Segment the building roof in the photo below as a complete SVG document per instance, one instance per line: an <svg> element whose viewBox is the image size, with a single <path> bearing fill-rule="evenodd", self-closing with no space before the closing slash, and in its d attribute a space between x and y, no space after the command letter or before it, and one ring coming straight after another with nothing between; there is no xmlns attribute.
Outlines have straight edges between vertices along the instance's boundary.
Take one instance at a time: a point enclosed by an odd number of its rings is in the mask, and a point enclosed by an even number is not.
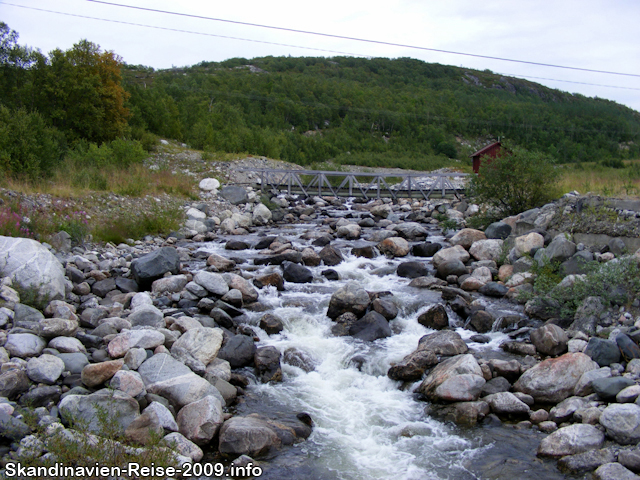
<svg viewBox="0 0 640 480"><path fill-rule="evenodd" d="M499 147L501 146L501 142L497 141L497 142L492 143L484 147L478 151L470 155L470 157L474 157L483 155L497 146Z"/></svg>

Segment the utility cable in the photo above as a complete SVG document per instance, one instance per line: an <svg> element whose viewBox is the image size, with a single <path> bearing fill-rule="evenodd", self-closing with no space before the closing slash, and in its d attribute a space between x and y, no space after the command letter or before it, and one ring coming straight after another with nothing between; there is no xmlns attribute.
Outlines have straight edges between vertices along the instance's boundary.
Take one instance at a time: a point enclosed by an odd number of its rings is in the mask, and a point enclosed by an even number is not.
<svg viewBox="0 0 640 480"><path fill-rule="evenodd" d="M613 75L635 77L640 78L640 74L627 73L559 65L493 56L468 53L403 44L331 34L274 26L231 20L169 11L128 5L109 2L101 0L86 0L87 2L157 13L186 17L253 27L269 29L324 37L390 46L442 53L509 62L564 69Z"/></svg>

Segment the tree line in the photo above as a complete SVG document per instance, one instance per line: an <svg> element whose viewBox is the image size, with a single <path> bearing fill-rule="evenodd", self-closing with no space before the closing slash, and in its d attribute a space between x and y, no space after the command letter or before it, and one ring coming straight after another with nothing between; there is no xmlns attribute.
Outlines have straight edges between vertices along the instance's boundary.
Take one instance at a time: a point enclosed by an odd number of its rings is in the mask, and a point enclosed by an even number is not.
<svg viewBox="0 0 640 480"><path fill-rule="evenodd" d="M0 170L37 177L45 175L71 150L91 151L90 145L100 146L123 140L150 148L157 136L178 140L205 151L244 152L295 162L304 165L329 160L344 163L424 169L444 164L450 158L465 158L479 142L502 137L528 149L543 152L563 162L633 158L639 156L640 114L615 102L562 92L530 82L496 74L424 62L408 58L388 59L289 57L236 58L221 62L204 62L189 67L155 71L150 67L126 65L118 55L83 39L68 51L54 50L47 55L18 43L18 34L0 22Z"/></svg>

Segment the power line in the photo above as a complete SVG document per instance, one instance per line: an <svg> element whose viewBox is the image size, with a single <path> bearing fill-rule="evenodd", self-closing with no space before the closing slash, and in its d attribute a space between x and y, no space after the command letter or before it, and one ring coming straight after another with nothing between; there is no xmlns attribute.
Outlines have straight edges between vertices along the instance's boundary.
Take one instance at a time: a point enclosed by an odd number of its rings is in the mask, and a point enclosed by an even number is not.
<svg viewBox="0 0 640 480"><path fill-rule="evenodd" d="M304 46L244 38L180 29L150 25L96 17L27 6L0 1L0 4L8 5L21 8L73 17L94 20L139 27L205 36L257 43L316 51L344 55L368 58L375 58L369 55L358 53L347 52ZM640 91L639 88L590 83L541 77L496 72L496 74L505 75L516 78L526 78L592 86ZM141 8L139 7L130 7L133 8Z"/></svg>
<svg viewBox="0 0 640 480"><path fill-rule="evenodd" d="M89 2L156 13L159 13L205 20L234 24L303 34L361 42L427 51L495 60L555 68L613 75L635 77L640 78L640 74L626 73L559 65L484 55L467 53L410 45L353 37L309 31L246 22L182 13L114 3L101 0L85 0Z"/></svg>

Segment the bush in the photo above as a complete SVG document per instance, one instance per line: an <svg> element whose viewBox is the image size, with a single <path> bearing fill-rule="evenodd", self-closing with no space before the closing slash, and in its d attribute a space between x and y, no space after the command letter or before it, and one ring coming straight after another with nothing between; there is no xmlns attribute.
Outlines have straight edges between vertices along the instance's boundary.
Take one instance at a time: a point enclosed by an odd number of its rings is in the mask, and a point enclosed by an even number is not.
<svg viewBox="0 0 640 480"><path fill-rule="evenodd" d="M485 161L482 166L479 175L473 177L470 186L470 193L477 202L486 204L500 217L518 214L532 208L538 207L556 198L558 194L557 187L559 177L554 168L553 159L537 152L531 152L515 146L506 148L506 152L489 162Z"/></svg>
<svg viewBox="0 0 640 480"><path fill-rule="evenodd" d="M70 159L78 165L99 167L110 166L116 166L124 168L136 163L141 163L148 155L139 141L133 140L117 139L110 142L104 143L99 146L97 144L88 142L84 140L79 141L69 155Z"/></svg>
<svg viewBox="0 0 640 480"><path fill-rule="evenodd" d="M42 116L37 113L28 113L25 109L12 110L0 105L0 170L10 175L26 176L31 179L40 178L50 174L61 159L66 147L65 136L53 127L48 126Z"/></svg>

